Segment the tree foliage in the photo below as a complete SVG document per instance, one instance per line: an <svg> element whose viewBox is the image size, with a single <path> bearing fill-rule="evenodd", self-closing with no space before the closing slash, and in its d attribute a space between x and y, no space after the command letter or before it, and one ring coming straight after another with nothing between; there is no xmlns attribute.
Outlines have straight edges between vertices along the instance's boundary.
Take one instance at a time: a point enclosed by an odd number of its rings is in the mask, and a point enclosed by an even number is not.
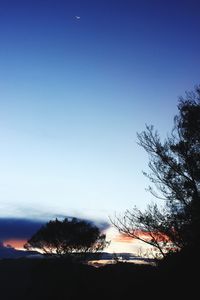
<svg viewBox="0 0 200 300"><path fill-rule="evenodd" d="M146 126L146 130L138 135L139 144L147 153L149 157L149 173L144 173L155 187L150 186L149 190L155 197L163 200L163 206L161 207L154 203L149 205L145 211L141 211L135 207L131 210L127 210L123 216L117 216L112 222L119 230L120 232L142 241L156 248L163 256L170 250L179 250L186 247L200 247L200 86L197 86L194 91L186 93L186 97L179 98L178 113L174 119L174 127L169 137L162 141L158 133L153 126Z"/></svg>
<svg viewBox="0 0 200 300"><path fill-rule="evenodd" d="M61 221L57 219L50 221L39 229L27 242L24 247L27 249L40 249L44 253L48 255L67 256L75 254L83 255L87 253L92 253L102 251L107 244L105 235L100 233L99 229L91 223L83 220L79 220L75 218L70 219L66 218Z"/></svg>

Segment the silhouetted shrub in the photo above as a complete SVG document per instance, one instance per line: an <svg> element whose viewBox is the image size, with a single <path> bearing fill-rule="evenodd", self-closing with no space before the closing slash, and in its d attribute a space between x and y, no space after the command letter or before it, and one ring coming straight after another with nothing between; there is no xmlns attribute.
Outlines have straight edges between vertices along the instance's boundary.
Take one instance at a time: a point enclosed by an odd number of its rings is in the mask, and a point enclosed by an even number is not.
<svg viewBox="0 0 200 300"><path fill-rule="evenodd" d="M98 252L103 250L107 243L105 234L101 234L98 228L91 223L81 220L76 219L74 218L70 220L66 218L62 222L57 219L49 222L45 225L40 228L27 242L24 247L27 249L38 249L42 250L44 254L57 256L62 257L64 256L69 258L72 257L75 259L88 259L89 254Z"/></svg>

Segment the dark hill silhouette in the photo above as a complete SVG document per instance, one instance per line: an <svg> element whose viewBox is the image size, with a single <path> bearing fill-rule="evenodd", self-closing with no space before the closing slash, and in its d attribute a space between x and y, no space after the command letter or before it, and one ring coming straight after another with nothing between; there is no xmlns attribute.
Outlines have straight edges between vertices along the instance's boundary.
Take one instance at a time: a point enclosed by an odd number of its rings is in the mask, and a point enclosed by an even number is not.
<svg viewBox="0 0 200 300"><path fill-rule="evenodd" d="M65 300L92 299L134 299L138 297L141 299L161 299L164 297L181 299L183 295L188 296L192 299L192 294L198 291L198 273L200 264L197 258L193 254L193 261L191 261L191 254L180 253L178 256L171 256L167 259L156 266L148 265L141 265L130 263L116 263L97 268L85 264L73 263L66 259L19 259L8 259L0 260L0 277L1 299L40 300L67 299Z"/></svg>

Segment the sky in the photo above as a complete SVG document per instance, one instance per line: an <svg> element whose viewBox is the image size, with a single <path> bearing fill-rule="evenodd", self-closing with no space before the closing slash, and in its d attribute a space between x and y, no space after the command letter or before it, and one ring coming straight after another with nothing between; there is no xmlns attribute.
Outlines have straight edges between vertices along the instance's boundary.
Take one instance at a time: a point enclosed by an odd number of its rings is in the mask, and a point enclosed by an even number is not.
<svg viewBox="0 0 200 300"><path fill-rule="evenodd" d="M179 1L133 0L23 0L0 0L0 7L0 196L0 218L7 219L48 220L56 216L72 216L94 220L98 222L109 222L109 217L136 206L142 209L154 198L145 189L150 184L142 174L142 170L148 171L148 158L143 149L138 146L136 133L145 130L145 124L153 124L163 138L170 132L177 109L178 98L199 84L200 72L199 64L200 42L199 38L200 26L199 10L200 4L198 0Z"/></svg>

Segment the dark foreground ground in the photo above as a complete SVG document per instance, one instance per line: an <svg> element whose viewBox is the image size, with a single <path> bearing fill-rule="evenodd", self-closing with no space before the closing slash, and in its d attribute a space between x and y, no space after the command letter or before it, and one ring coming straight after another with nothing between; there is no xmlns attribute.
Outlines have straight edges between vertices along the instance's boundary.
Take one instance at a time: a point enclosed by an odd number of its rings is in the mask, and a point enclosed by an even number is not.
<svg viewBox="0 0 200 300"><path fill-rule="evenodd" d="M86 265L70 263L62 259L27 259L5 260L0 260L0 299L10 300L11 299L45 300L60 299L64 300L81 299L117 299L180 299L184 298L193 299L198 299L200 291L199 261L195 261L193 257L185 259L187 260L170 258L164 262L160 263L157 267L148 265L138 265L127 263L119 263L98 268Z"/></svg>

